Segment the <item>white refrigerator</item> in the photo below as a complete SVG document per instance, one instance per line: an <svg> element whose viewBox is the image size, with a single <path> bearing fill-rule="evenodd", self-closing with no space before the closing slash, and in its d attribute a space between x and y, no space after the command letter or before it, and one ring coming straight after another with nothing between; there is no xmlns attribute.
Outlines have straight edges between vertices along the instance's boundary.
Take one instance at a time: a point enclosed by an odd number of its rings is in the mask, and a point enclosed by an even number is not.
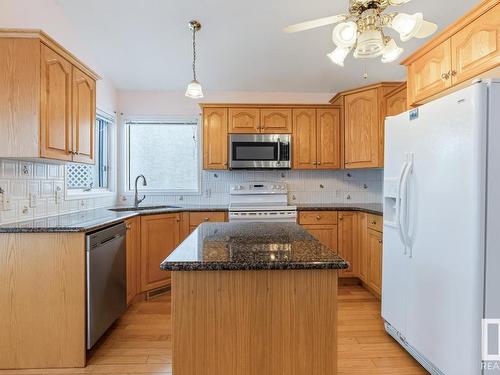
<svg viewBox="0 0 500 375"><path fill-rule="evenodd" d="M432 374L461 375L490 374L482 366L482 318L500 319L500 80L478 81L466 88L397 116L387 118L385 128L383 281L382 286L382 313L387 331ZM500 374L498 367L490 373Z"/></svg>

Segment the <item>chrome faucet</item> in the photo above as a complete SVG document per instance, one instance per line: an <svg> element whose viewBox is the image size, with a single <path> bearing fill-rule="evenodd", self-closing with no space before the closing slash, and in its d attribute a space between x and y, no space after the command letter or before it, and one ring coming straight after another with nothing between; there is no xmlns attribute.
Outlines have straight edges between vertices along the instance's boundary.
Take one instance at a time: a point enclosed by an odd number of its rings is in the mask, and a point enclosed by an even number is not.
<svg viewBox="0 0 500 375"><path fill-rule="evenodd" d="M138 182L141 177L143 181L142 186L147 186L147 182L145 176L141 174L142 175L138 175L135 180L135 192L134 207L137 208L138 208L139 204L146 198L145 194L142 198L139 198L138 193Z"/></svg>

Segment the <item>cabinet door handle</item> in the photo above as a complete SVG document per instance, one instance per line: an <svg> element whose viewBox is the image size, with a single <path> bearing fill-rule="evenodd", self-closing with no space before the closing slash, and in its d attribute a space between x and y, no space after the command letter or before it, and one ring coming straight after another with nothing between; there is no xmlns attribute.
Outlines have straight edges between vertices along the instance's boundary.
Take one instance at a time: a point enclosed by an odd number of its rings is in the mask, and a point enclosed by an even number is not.
<svg viewBox="0 0 500 375"><path fill-rule="evenodd" d="M207 218L206 216L203 220L206 222L210 221L209 220L208 216Z"/></svg>
<svg viewBox="0 0 500 375"><path fill-rule="evenodd" d="M450 73L442 73L441 76L442 80L448 80L450 77Z"/></svg>
<svg viewBox="0 0 500 375"><path fill-rule="evenodd" d="M319 161L318 160L317 165L321 165L321 162Z"/></svg>
<svg viewBox="0 0 500 375"><path fill-rule="evenodd" d="M316 220L321 220L321 216L319 214L317 217L316 215Z"/></svg>
<svg viewBox="0 0 500 375"><path fill-rule="evenodd" d="M378 240L379 244L382 244L384 242L382 240Z"/></svg>
<svg viewBox="0 0 500 375"><path fill-rule="evenodd" d="M130 225L132 224L126 224L126 230L130 230L132 226Z"/></svg>
<svg viewBox="0 0 500 375"><path fill-rule="evenodd" d="M371 221L371 225L375 225L378 223L375 221Z"/></svg>
<svg viewBox="0 0 500 375"><path fill-rule="evenodd" d="M450 74L452 77L456 76L457 72L455 70L451 70L450 73Z"/></svg>

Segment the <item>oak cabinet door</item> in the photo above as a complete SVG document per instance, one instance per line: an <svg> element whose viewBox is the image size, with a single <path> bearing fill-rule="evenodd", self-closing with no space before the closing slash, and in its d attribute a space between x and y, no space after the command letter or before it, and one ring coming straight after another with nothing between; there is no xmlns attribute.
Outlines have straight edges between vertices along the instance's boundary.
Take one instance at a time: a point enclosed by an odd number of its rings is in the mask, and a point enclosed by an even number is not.
<svg viewBox="0 0 500 375"><path fill-rule="evenodd" d="M317 153L316 144L317 140L316 129L316 109L300 108L302 109L293 109L293 148L292 152L293 166L296 169L316 169L317 161Z"/></svg>
<svg viewBox="0 0 500 375"><path fill-rule="evenodd" d="M463 82L497 66L500 62L500 5L496 5L495 7L484 14L452 36L451 40L452 62L452 83L457 84Z"/></svg>
<svg viewBox="0 0 500 375"><path fill-rule="evenodd" d="M350 263L350 267L346 270L342 270L340 276L349 277L353 277L357 276L358 270L358 245L357 222L357 212L340 212L339 215L338 242L339 251L338 252L340 256Z"/></svg>
<svg viewBox="0 0 500 375"><path fill-rule="evenodd" d="M367 232L368 254L368 266L369 264L368 273L368 284L380 297L382 288L382 246L382 233L375 231L369 228Z"/></svg>
<svg viewBox="0 0 500 375"><path fill-rule="evenodd" d="M307 231L324 245L336 252L338 251L338 229L337 225L302 225Z"/></svg>
<svg viewBox="0 0 500 375"><path fill-rule="evenodd" d="M407 109L407 93L406 84L404 86L393 91L386 96L386 116L395 116L406 111Z"/></svg>
<svg viewBox="0 0 500 375"><path fill-rule="evenodd" d="M95 81L76 67L73 67L73 85L72 89L73 105L72 109L73 119L73 149L75 153L73 157L73 161L78 162L92 164L94 163L94 140L96 116L95 112L96 102Z"/></svg>
<svg viewBox="0 0 500 375"><path fill-rule="evenodd" d="M257 108L229 108L229 133L260 133L260 110Z"/></svg>
<svg viewBox="0 0 500 375"><path fill-rule="evenodd" d="M423 100L432 96L452 86L451 76L449 74L451 71L451 44L449 39L448 39L430 51L408 66L408 87L410 100L410 104L417 104Z"/></svg>
<svg viewBox="0 0 500 375"><path fill-rule="evenodd" d="M170 272L164 271L160 269L160 263L179 245L180 231L180 214L163 214L159 215L141 216L141 291L146 291L164 286L168 284L170 279Z"/></svg>
<svg viewBox="0 0 500 375"><path fill-rule="evenodd" d="M261 115L261 119L260 123L261 127L261 133L274 134L286 134L292 132L292 110L289 108L267 108L260 110Z"/></svg>
<svg viewBox="0 0 500 375"><path fill-rule="evenodd" d="M135 296L139 293L140 287L140 247L141 243L140 222L140 217L135 217L125 221L127 231L126 234L126 263L127 285L127 303L130 303Z"/></svg>
<svg viewBox="0 0 500 375"><path fill-rule="evenodd" d="M346 95L345 100L345 129L344 133L345 139L345 164L346 168L371 168L379 166L379 114L378 89L372 89L361 92Z"/></svg>
<svg viewBox="0 0 500 375"><path fill-rule="evenodd" d="M71 75L72 65L61 56L48 47L42 44L41 51L41 103L40 152L40 156L47 158L69 161L72 160L71 149L71 140L72 136L71 131L71 110L72 106L71 99L71 92L72 88Z"/></svg>
<svg viewBox="0 0 500 375"><path fill-rule="evenodd" d="M340 154L340 109L317 109L317 160L317 169L338 169L341 167Z"/></svg>
<svg viewBox="0 0 500 375"><path fill-rule="evenodd" d="M366 213L358 213L359 239L359 277L363 282L368 283L368 240L367 236L368 216Z"/></svg>
<svg viewBox="0 0 500 375"><path fill-rule="evenodd" d="M208 169L223 170L228 168L228 117L227 108L205 108L203 112L203 157L204 169Z"/></svg>

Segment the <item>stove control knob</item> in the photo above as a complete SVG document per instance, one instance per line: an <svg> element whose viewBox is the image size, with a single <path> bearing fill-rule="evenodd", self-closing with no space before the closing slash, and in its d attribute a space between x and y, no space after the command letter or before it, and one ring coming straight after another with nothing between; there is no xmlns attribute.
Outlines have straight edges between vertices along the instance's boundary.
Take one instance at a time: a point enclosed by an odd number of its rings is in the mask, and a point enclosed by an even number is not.
<svg viewBox="0 0 500 375"><path fill-rule="evenodd" d="M242 189L242 186L240 185L235 185L234 187L233 185L233 190L236 190L237 191Z"/></svg>

